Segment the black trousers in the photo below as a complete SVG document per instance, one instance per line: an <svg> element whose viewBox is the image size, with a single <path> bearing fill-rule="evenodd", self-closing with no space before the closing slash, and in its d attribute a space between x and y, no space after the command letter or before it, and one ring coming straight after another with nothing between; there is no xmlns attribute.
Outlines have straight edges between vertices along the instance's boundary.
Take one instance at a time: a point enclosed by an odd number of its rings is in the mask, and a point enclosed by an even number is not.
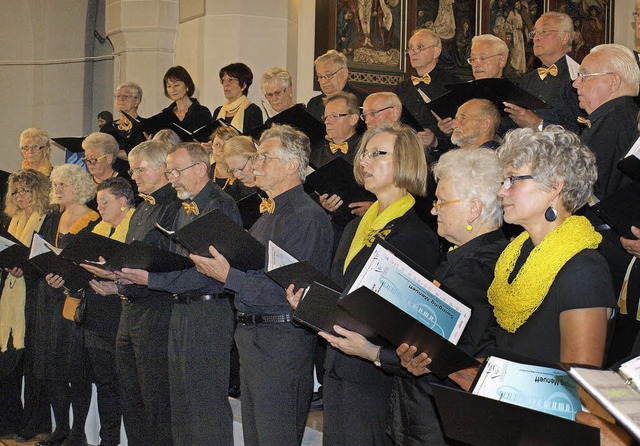
<svg viewBox="0 0 640 446"><path fill-rule="evenodd" d="M203 446L218 445L233 445L233 416L228 398L230 353L233 336L233 316L230 299L226 297L218 297L211 301L195 302L188 304L175 304L172 311L169 335L169 369L173 439L175 445Z"/></svg>
<svg viewBox="0 0 640 446"><path fill-rule="evenodd" d="M100 432L101 444L112 445L117 446L120 442L121 418L122 416L120 407L115 358L115 346L111 351L97 348L86 348L87 358L91 366L93 381L96 385L97 395L98 411L100 422ZM84 336L88 336L87 332Z"/></svg>
<svg viewBox="0 0 640 446"><path fill-rule="evenodd" d="M168 366L168 341L169 325L173 303L173 299L169 297L154 296L139 298L132 302L123 302L116 344L116 359L122 411L129 445L134 446L172 445L171 417Z"/></svg>
<svg viewBox="0 0 640 446"><path fill-rule="evenodd" d="M238 324L235 337L240 356L241 387L242 391L241 402L244 442L248 446L273 446L301 444L313 391L313 372L316 335L289 323L280 323L274 324L265 323L251 326Z"/></svg>

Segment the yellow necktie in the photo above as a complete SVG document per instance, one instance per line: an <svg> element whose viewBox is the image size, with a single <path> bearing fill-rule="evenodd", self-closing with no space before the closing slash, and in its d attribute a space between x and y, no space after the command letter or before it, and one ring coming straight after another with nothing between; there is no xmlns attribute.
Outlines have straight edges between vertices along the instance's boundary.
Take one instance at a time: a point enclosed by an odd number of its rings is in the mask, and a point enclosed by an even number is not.
<svg viewBox="0 0 640 446"><path fill-rule="evenodd" d="M273 214L273 213L275 209L275 202L273 199L269 198L262 198L262 200L260 206L260 213L269 212L267 213Z"/></svg>
<svg viewBox="0 0 640 446"><path fill-rule="evenodd" d="M580 115L577 119L577 121L579 124L587 126L589 128L591 128L591 124L590 120L581 116Z"/></svg>
<svg viewBox="0 0 640 446"><path fill-rule="evenodd" d="M347 154L348 148L348 144L349 143L345 142L339 144L335 144L330 142L329 145L330 150L332 154L334 154L340 150L343 154Z"/></svg>
<svg viewBox="0 0 640 446"><path fill-rule="evenodd" d="M188 215L192 213L196 216L200 215L199 214L199 210L198 207L196 203L192 201L193 202L182 202L182 206L184 209L187 215Z"/></svg>
<svg viewBox="0 0 640 446"><path fill-rule="evenodd" d="M541 80L544 80L548 74L549 74L554 77L558 75L558 69L556 65L552 64L551 66L547 68L543 68L543 67L537 69L538 74Z"/></svg>
<svg viewBox="0 0 640 446"><path fill-rule="evenodd" d="M431 79L429 74L425 74L425 75L421 77L415 76L411 76L411 79L414 86L416 86L420 83L422 82L428 85L431 81Z"/></svg>
<svg viewBox="0 0 640 446"><path fill-rule="evenodd" d="M154 197L150 195L142 193L139 193L139 196L145 201L151 204L151 205L155 205L156 203L156 201Z"/></svg>

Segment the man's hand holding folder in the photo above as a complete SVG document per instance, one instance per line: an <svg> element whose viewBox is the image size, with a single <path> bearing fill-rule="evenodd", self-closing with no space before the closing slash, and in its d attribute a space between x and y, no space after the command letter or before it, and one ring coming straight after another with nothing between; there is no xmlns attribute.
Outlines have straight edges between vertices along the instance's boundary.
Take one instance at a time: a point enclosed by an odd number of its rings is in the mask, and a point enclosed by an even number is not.
<svg viewBox="0 0 640 446"><path fill-rule="evenodd" d="M208 276L209 277L222 283L225 283L230 269L230 265L226 258L216 250L213 246L209 246L209 252L212 256L209 258L194 254L189 256L196 266L197 271Z"/></svg>

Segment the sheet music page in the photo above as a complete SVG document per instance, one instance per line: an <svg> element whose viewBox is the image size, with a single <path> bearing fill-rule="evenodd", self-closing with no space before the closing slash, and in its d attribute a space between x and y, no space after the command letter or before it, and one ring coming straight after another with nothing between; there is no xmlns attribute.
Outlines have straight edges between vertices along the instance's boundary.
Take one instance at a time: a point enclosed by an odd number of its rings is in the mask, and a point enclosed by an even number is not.
<svg viewBox="0 0 640 446"><path fill-rule="evenodd" d="M57 248L46 241L43 237L36 233L34 233L31 246L29 258L30 259L38 255L46 253L50 251L54 252L57 256L61 251L62 253L62 248Z"/></svg>
<svg viewBox="0 0 640 446"><path fill-rule="evenodd" d="M431 98L425 93L419 89L418 90L418 91L420 94L425 103L427 103L431 102Z"/></svg>
<svg viewBox="0 0 640 446"><path fill-rule="evenodd" d="M619 372L625 379L629 380L630 384L638 391L640 392L640 356L637 357L622 364L619 368Z"/></svg>
<svg viewBox="0 0 640 446"><path fill-rule="evenodd" d="M278 246L269 239L268 246L267 271L271 271L278 268L292 264L298 262L298 260L287 252Z"/></svg>
<svg viewBox="0 0 640 446"><path fill-rule="evenodd" d="M626 158L630 156L634 156L639 159L640 159L640 138L638 138L634 143L633 145L627 153L624 158Z"/></svg>
<svg viewBox="0 0 640 446"><path fill-rule="evenodd" d="M563 370L545 367L522 364L494 356L488 358L485 366L472 392L474 394L543 412L553 415L573 420L576 412L582 409L576 382Z"/></svg>
<svg viewBox="0 0 640 446"><path fill-rule="evenodd" d="M419 274L391 252L378 244L374 249L370 257L351 288L349 293L363 286L370 289L441 336L453 343L457 343L471 315L472 310Z"/></svg>
<svg viewBox="0 0 640 446"><path fill-rule="evenodd" d="M11 246L15 245L15 242L0 236L0 251L3 251Z"/></svg>

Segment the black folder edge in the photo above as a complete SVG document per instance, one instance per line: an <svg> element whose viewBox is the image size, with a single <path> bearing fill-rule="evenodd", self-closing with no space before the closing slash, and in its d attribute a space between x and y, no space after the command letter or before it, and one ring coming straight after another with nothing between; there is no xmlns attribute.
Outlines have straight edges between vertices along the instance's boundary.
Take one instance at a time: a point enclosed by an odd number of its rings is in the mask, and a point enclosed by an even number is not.
<svg viewBox="0 0 640 446"><path fill-rule="evenodd" d="M570 420L527 408L476 395L449 387L433 383L431 386L436 405L445 434L449 438L477 446L509 446L517 444L527 444L596 446L600 444L599 429Z"/></svg>
<svg viewBox="0 0 640 446"><path fill-rule="evenodd" d="M307 111L305 106L301 104L297 104L269 118L271 122L280 125L289 125L304 133L310 140L311 145L325 138L326 130L324 123L317 119Z"/></svg>
<svg viewBox="0 0 640 446"><path fill-rule="evenodd" d="M341 295L340 291L331 288L317 282L312 282L306 291L293 314L293 319L297 322L311 328L316 331L321 331L326 332L335 336L341 336L333 330L333 325L338 325L351 331L357 332L370 339L374 338L376 334L372 328L341 308L338 304Z"/></svg>
<svg viewBox="0 0 640 446"><path fill-rule="evenodd" d="M623 172L627 176L637 181L640 181L640 159L633 154L636 153L640 153L640 136L632 146L627 152L623 158L621 158L616 167Z"/></svg>
<svg viewBox="0 0 640 446"><path fill-rule="evenodd" d="M303 260L268 271L265 270L266 275L276 282L280 286L285 289L291 284L295 284L295 289L305 288L315 282L337 291L339 287L326 277L312 265L307 261Z"/></svg>
<svg viewBox="0 0 640 446"><path fill-rule="evenodd" d="M353 175L353 166L342 157L338 157L306 176L305 185L306 190L311 189L320 195L326 193L339 195L344 202L343 206L347 206L350 203L361 201L375 201L375 196L369 192L357 183ZM341 184L336 187L335 177L343 180Z"/></svg>
<svg viewBox="0 0 640 446"><path fill-rule="evenodd" d="M243 271L254 270L264 270L264 246L244 229L219 210L214 209L193 221L171 234L165 229L157 225L163 234L182 246L191 253L206 257L211 257L208 249L211 244L225 257L232 267ZM215 242L211 237L203 237L204 234L222 234ZM184 235L192 232L195 233L186 239ZM237 243L230 245L229 241L235 239Z"/></svg>
<svg viewBox="0 0 640 446"><path fill-rule="evenodd" d="M452 343L424 325L405 312L371 290L365 287L361 287L348 294L344 295L353 285L357 279L357 275L348 283L338 304L352 315L373 328L377 334L383 337L396 346L405 343L416 346L419 352L426 352L433 361L429 367L433 374L442 379L447 378L449 374L467 368L479 365L478 361ZM391 252L419 274L433 282L434 277L401 252L385 241L377 240L374 245L378 244ZM440 288L468 307L473 308L441 284ZM391 317L396 317L396 324L390 325Z"/></svg>
<svg viewBox="0 0 640 446"><path fill-rule="evenodd" d="M171 129L185 142L193 141L194 142L208 142L211 134L224 123L218 119L212 119L210 123L193 131L188 130L184 128L178 123L172 120L170 116L164 110L159 113L143 120L138 120L132 117L125 112L121 112L134 126L150 135L154 134L163 129Z"/></svg>
<svg viewBox="0 0 640 446"><path fill-rule="evenodd" d="M255 192L236 201L241 217L243 223L243 227L247 230L251 228L261 215L260 210L260 205L262 198L258 192Z"/></svg>
<svg viewBox="0 0 640 446"><path fill-rule="evenodd" d="M149 272L155 272L160 273L184 270L194 267L192 260L188 257L158 248L140 241L132 241L112 259L107 259L106 267L114 271L118 271L124 268L143 269ZM137 262L133 259L138 258L141 253L149 260L146 262Z"/></svg>
<svg viewBox="0 0 640 446"><path fill-rule="evenodd" d="M73 153L80 153L84 151L82 147L82 143L87 136L82 136L80 137L61 137L51 138L51 140L54 144L62 149L67 150Z"/></svg>
<svg viewBox="0 0 640 446"><path fill-rule="evenodd" d="M614 230L619 235L628 239L635 240L636 238L631 231L631 226L640 227L640 183L634 182L604 198L599 202L591 206L592 210Z"/></svg>
<svg viewBox="0 0 640 446"><path fill-rule="evenodd" d="M15 244L0 252L0 267L10 269L17 267L24 270L27 264L30 251L30 249L7 231L6 229L0 227L0 236L15 243ZM4 259L9 259L5 263Z"/></svg>

